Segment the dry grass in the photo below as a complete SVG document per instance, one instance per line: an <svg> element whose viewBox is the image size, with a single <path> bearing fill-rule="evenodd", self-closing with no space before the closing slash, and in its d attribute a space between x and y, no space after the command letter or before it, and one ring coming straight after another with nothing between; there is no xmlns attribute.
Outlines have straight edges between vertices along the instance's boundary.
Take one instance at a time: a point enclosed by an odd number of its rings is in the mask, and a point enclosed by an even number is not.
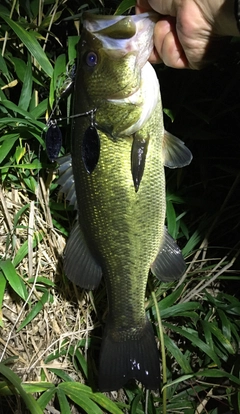
<svg viewBox="0 0 240 414"><path fill-rule="evenodd" d="M16 360L12 368L24 381L41 381L43 369L47 381L53 382L57 380L49 369L54 368L62 369L71 375L75 375L74 379L83 381L80 372L76 373L72 366L67 354L47 364L44 362L47 356L60 349L64 340L64 349L69 349L70 345L74 345L81 339L87 339L94 326L91 314L93 308L90 296L87 292L78 291L71 285L64 280L62 268L62 255L66 240L60 232L53 228L51 214L48 203L49 195L41 178L38 187L37 197L35 201L29 199L24 190L11 189L10 191L0 190L0 238L1 242L0 253L3 258L14 258L22 245L27 242L27 250L26 255L16 268L17 272L28 286L28 298L24 304L10 287L5 294L2 309L2 323L0 339L0 355L1 361L14 356ZM41 297L46 289L51 295L35 318L18 332L19 327L34 306L41 301ZM15 225L16 217L23 205L27 207ZM41 281L41 277L47 278L52 283L51 287L45 285ZM39 238L36 248L33 245L37 234Z"/></svg>

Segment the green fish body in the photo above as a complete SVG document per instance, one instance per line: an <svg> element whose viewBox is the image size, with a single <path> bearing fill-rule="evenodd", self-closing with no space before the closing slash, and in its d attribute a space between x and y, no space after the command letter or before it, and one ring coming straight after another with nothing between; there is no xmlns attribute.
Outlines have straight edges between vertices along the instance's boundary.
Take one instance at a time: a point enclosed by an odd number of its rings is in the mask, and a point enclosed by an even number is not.
<svg viewBox="0 0 240 414"><path fill-rule="evenodd" d="M178 278L185 272L185 265L180 250L165 229L165 184L164 165L174 168L186 165L191 161L191 153L180 140L164 132L159 83L153 68L147 61L153 47L152 38L156 16L150 12L135 16L104 16L86 15L79 48L77 74L75 85L74 112L71 160L65 156L60 163L60 179L69 200L78 207L78 221L71 234L65 250L64 266L67 277L82 288L95 289L104 275L107 289L109 312L100 354L99 387L101 391L117 390L133 377L149 389L158 389L160 380L159 357L151 324L147 321L145 313L145 293L149 269L161 280L170 281Z"/></svg>

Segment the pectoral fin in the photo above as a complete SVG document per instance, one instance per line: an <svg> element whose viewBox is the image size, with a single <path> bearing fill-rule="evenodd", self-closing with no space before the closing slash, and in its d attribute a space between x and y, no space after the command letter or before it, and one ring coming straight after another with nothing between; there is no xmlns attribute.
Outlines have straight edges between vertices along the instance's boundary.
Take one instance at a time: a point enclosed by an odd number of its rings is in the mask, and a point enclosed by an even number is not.
<svg viewBox="0 0 240 414"><path fill-rule="evenodd" d="M149 137L145 138L144 138L139 134L136 133L134 136L132 145L131 158L131 170L135 189L136 193L138 191L144 171L145 163L147 152L149 140Z"/></svg>
<svg viewBox="0 0 240 414"><path fill-rule="evenodd" d="M173 135L166 131L165 131L164 135L163 146L163 154L164 164L165 166L173 169L174 168L180 168L190 164L190 163L192 159L192 154L190 150L185 146L184 142L179 139Z"/></svg>
<svg viewBox="0 0 240 414"><path fill-rule="evenodd" d="M98 286L101 280L102 274L102 270L100 265L96 261L89 249L85 241L84 236L81 230L78 222L77 222L71 233L66 246L64 254L64 270L68 278L74 283L79 286L83 288L92 290Z"/></svg>
<svg viewBox="0 0 240 414"><path fill-rule="evenodd" d="M164 242L162 243L157 256L151 266L151 270L154 275L159 279L164 282L169 282L180 278L184 273L186 269L186 265L184 260L180 249L176 243L165 228Z"/></svg>

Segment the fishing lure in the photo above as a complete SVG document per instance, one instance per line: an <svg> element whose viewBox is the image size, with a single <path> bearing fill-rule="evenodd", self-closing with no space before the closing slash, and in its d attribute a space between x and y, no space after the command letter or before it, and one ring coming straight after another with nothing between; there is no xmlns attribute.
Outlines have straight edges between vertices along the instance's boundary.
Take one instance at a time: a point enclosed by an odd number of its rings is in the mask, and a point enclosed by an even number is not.
<svg viewBox="0 0 240 414"><path fill-rule="evenodd" d="M56 119L54 120L50 120L48 124L48 128L45 137L47 155L51 163L55 162L58 156L61 149L62 143L62 134L60 129L57 124L57 120Z"/></svg>

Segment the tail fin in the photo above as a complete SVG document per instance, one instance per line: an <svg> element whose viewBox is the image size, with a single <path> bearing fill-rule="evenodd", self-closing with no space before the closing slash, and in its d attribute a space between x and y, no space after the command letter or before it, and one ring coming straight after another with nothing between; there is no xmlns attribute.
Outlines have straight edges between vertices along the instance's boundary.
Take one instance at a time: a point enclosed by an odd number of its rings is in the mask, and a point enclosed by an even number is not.
<svg viewBox="0 0 240 414"><path fill-rule="evenodd" d="M159 388L160 382L160 371L159 356L151 324L148 321L145 326L138 335L134 334L134 339L127 338L126 340L118 341L113 340L106 327L106 333L103 339L100 356L99 379L99 389L103 392L117 390L125 385L127 381L134 378L139 381L148 389L155 390Z"/></svg>

